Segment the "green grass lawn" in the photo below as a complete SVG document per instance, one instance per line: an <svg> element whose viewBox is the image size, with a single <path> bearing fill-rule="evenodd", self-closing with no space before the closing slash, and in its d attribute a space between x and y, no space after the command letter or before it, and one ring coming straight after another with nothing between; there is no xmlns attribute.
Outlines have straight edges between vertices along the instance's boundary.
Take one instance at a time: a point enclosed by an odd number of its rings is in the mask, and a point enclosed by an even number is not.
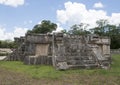
<svg viewBox="0 0 120 85"><path fill-rule="evenodd" d="M111 68L107 70L103 69L81 69L71 70L61 71L55 70L55 68L51 66L39 65L24 65L23 62L15 61L0 61L0 68L3 68L10 71L24 74L31 77L31 78L36 79L46 79L55 80L59 80L67 82L71 82L73 78L75 85L79 85L78 83L76 84L76 82L79 82L80 84L79 78L84 79L90 81L91 83L91 81L95 82L91 84L95 85L99 85L98 84L99 81L103 82L104 85L106 85L109 83L106 84L107 80L104 80L108 78L108 82L110 78L112 80L113 78L113 83L108 85L114 85L114 84L116 81L116 84L115 85L119 85L117 84L120 83L120 80L117 78L120 78L120 55L113 55L112 58L113 61L112 62ZM88 82L83 80L80 82L84 81L82 82Z"/></svg>
<svg viewBox="0 0 120 85"><path fill-rule="evenodd" d="M17 72L21 72L29 75L35 78L39 78L43 77L48 78L58 78L63 75L65 74L69 74L73 73L74 75L74 73L79 74L83 74L81 75L85 74L89 75L93 74L108 75L115 75L120 76L120 55L113 55L112 58L113 59L112 63L111 68L107 70L103 69L88 69L90 70L86 69L81 69L71 70L61 71L55 70L55 68L51 66L39 65L24 65L23 62L15 61L0 61L0 68L6 68L7 70L11 70Z"/></svg>

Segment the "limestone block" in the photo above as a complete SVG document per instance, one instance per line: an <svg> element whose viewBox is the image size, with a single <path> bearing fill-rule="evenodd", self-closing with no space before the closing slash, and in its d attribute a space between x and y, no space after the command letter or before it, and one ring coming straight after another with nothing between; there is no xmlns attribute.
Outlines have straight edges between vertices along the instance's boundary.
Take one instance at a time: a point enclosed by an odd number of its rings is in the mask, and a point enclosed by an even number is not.
<svg viewBox="0 0 120 85"><path fill-rule="evenodd" d="M69 68L67 64L67 62L60 62L56 65L58 70L65 70Z"/></svg>

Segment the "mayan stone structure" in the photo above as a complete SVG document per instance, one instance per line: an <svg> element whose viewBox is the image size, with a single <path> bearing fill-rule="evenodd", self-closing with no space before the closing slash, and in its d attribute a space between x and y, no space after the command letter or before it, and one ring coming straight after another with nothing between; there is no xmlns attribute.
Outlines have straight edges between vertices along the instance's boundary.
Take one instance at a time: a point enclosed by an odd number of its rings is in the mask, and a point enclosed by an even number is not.
<svg viewBox="0 0 120 85"><path fill-rule="evenodd" d="M102 37L95 35L71 35L59 33L54 33L56 34L26 34L26 36L24 37L19 38L15 38L16 43L20 46L10 54L7 58L7 60L20 60L24 62L26 64L42 64L53 65L56 69L63 70L73 68L109 68L111 63L110 48L110 39L107 37Z"/></svg>

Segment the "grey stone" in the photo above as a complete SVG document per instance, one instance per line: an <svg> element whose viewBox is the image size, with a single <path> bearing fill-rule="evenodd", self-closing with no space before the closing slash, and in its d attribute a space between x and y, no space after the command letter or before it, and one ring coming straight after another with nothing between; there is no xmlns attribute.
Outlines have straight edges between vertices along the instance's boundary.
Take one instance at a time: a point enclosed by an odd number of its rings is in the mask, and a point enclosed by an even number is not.
<svg viewBox="0 0 120 85"><path fill-rule="evenodd" d="M59 70L65 70L69 68L67 64L67 62L59 62L58 64L57 62L56 69Z"/></svg>
<svg viewBox="0 0 120 85"><path fill-rule="evenodd" d="M107 37L103 37L95 35L65 35L61 33L58 33L54 34L26 34L26 36L25 37L17 38L15 39L17 44L20 46L15 50L8 56L6 60L18 60L22 61L26 64L47 64L52 65L58 69L62 70L61 69L65 70L66 69L70 69L71 67L75 68L86 67L84 68L95 67L93 66L100 68L109 68L111 63L110 48L110 39ZM29 57L31 56L36 56L34 57Z"/></svg>

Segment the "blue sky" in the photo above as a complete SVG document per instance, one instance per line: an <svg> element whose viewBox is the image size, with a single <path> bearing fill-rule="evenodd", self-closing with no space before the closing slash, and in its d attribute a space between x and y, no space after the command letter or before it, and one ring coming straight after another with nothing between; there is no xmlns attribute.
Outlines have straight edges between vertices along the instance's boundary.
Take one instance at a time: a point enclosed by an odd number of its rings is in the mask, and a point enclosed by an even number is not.
<svg viewBox="0 0 120 85"><path fill-rule="evenodd" d="M61 30L62 29L69 29L73 24L77 24L82 22L85 23L91 24L90 28L96 26L95 22L96 20L104 18L109 20L111 24L119 24L120 22L120 8L119 6L120 0L0 0L0 40L9 39L13 39L13 37L16 37L23 36L28 29L32 29L34 25L35 25L41 21L44 20L50 20L53 22L58 24L59 25L57 31Z"/></svg>

